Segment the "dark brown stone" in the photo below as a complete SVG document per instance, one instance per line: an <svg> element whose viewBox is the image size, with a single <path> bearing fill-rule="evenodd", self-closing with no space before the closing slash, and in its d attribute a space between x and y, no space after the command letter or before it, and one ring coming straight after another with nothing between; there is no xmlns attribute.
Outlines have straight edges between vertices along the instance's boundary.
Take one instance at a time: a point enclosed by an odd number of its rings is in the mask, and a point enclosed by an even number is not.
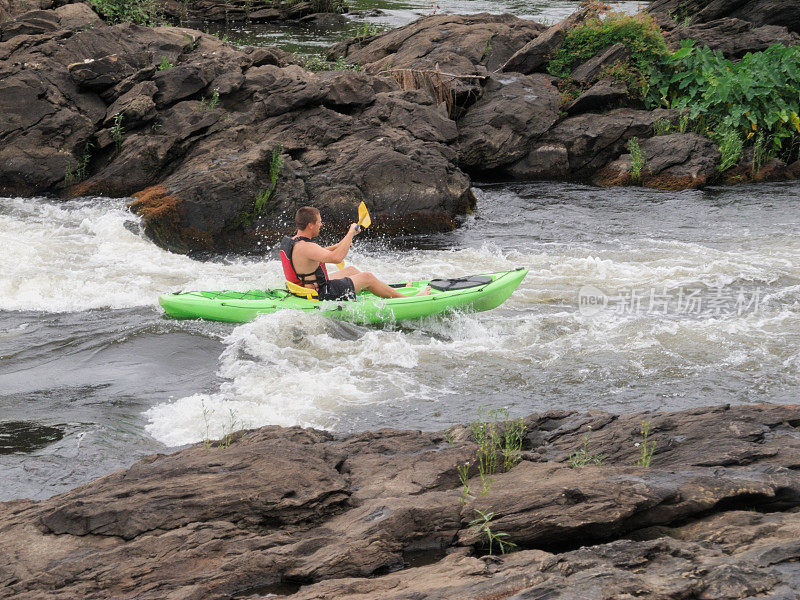
<svg viewBox="0 0 800 600"><path fill-rule="evenodd" d="M483 95L458 122L460 163L466 168L474 170L491 170L511 164L523 157L534 142L540 138L557 120L560 96L553 84L554 78L539 74L528 76L513 74L492 76L484 90Z"/></svg>
<svg viewBox="0 0 800 600"><path fill-rule="evenodd" d="M514 53L502 66L501 71L528 74L543 70L553 54L562 44L568 31L584 20L591 12L587 9L580 9L565 19L547 29Z"/></svg>
<svg viewBox="0 0 800 600"><path fill-rule="evenodd" d="M581 84L587 84L593 82L600 76L603 69L611 66L630 57L630 52L626 46L621 43L617 43L598 53L593 57L573 70L570 77L577 82Z"/></svg>
<svg viewBox="0 0 800 600"><path fill-rule="evenodd" d="M341 437L310 429L270 427L234 434L229 444L199 444L173 454L150 456L129 468L44 501L0 503L0 597L17 598L216 598L254 595L263 585L285 580L306 584L294 597L302 600L340 598L367 600L503 597L523 599L593 597L600 580L604 597L703 598L791 597L800 557L800 440L798 407L762 404L623 415L553 411L526 417L522 461L505 473L495 473L485 496L474 461L476 449L469 426L454 426L449 434L383 430ZM492 513L490 528L504 542L517 543L518 551L502 556L485 556L486 538L469 525L480 511ZM638 466L641 421L650 422L649 441L656 445L649 468ZM139 200L166 218L181 205L155 193ZM601 456L601 464L570 469L567 457L581 448ZM409 554L422 549L434 550L427 566L403 568ZM456 467L468 462L470 494L465 498Z"/></svg>
<svg viewBox="0 0 800 600"><path fill-rule="evenodd" d="M627 87L624 82L617 81L611 78L603 78L596 83L566 107L567 114L572 115L585 112L591 112L614 107L618 107L626 102L629 98Z"/></svg>
<svg viewBox="0 0 800 600"><path fill-rule="evenodd" d="M639 143L644 160L640 183L644 186L665 189L685 189L702 187L711 182L718 176L717 168L720 161L720 153L715 144L705 137L692 133L681 134L677 133L650 138ZM600 171L594 178L594 182L603 185L626 185L631 183L631 154L624 154Z"/></svg>

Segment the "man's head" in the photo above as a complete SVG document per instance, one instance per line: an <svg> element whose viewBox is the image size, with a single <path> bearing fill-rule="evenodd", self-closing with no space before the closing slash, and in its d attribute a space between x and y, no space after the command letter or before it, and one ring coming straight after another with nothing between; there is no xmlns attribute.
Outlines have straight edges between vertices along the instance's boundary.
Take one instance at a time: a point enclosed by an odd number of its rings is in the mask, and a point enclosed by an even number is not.
<svg viewBox="0 0 800 600"><path fill-rule="evenodd" d="M322 223L321 216L319 210L310 206L305 206L297 209L295 220L298 231L304 231L310 234L309 237L313 237L319 234Z"/></svg>

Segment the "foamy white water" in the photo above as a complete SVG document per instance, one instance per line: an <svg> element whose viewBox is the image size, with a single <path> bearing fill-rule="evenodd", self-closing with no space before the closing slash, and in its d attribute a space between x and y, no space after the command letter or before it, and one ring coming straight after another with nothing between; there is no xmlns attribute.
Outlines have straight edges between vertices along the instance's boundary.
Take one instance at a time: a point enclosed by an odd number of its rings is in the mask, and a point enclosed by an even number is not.
<svg viewBox="0 0 800 600"><path fill-rule="evenodd" d="M222 262L202 262L158 248L143 235L140 220L127 209L125 200L93 198L64 202L54 202L41 199L0 198L0 242L4 250L0 254L0 310L30 310L50 312L80 311L99 308L124 308L157 304L158 294L177 289L213 289L265 287L282 281L279 265L273 261L238 260Z"/></svg>
<svg viewBox="0 0 800 600"><path fill-rule="evenodd" d="M452 277L526 266L531 272L505 305L488 313L455 315L400 326L364 327L286 311L239 326L158 320L158 336L205 335L223 342L216 364L204 377L216 383L197 387L182 382L184 393L160 395L142 409L146 433L169 447L221 436L233 428L278 424L348 430L389 426L434 428L474 417L478 404L507 406L516 415L552 407L599 408L617 410L792 399L800 388L800 213L794 208L792 188L767 188L768 204L755 199L717 203L698 193L666 194L624 189L620 201L594 188L542 185L478 189L479 209L457 232L432 237L427 249L400 251L365 237L358 240L347 262L393 282L432 276ZM270 258L202 261L160 250L142 234L140 224L121 200L91 199L60 203L30 199L0 199L0 230L6 251L0 259L0 309L36 311L41 315L94 309L156 307L157 294L174 289L244 289L282 285L279 261ZM759 305L739 313L715 314L603 311L592 316L579 310L578 291L590 285L610 295L628 289L742 290L751 297L758 293ZM30 320L0 328L0 344L14 347L37 335ZM78 338L89 349L106 347L107 328L95 340L81 317ZM48 345L43 341L35 355L46 357ZM76 345L68 339L57 348Z"/></svg>

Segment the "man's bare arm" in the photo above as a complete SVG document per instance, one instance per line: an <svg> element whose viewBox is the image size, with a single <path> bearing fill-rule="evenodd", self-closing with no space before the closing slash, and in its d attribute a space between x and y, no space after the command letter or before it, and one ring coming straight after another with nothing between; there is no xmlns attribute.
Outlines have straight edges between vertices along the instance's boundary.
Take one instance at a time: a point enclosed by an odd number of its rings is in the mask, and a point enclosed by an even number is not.
<svg viewBox="0 0 800 600"><path fill-rule="evenodd" d="M295 251L300 252L302 256L315 261L323 263L338 263L343 260L349 251L353 237L356 233L356 224L351 224L349 231L341 241L332 247L326 248L312 242L304 242L297 246Z"/></svg>

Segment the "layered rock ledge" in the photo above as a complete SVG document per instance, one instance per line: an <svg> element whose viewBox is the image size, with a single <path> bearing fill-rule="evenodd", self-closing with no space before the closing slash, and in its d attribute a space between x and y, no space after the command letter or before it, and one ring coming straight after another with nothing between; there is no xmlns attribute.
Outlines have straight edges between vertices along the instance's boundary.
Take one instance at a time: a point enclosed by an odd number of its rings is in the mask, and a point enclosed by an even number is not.
<svg viewBox="0 0 800 600"><path fill-rule="evenodd" d="M711 407L671 413L641 413L621 416L600 412L551 411L526 417L520 461L505 472L494 473L486 494L482 493L471 426L457 426L446 432L383 430L342 437L310 429L270 427L235 434L230 444L197 445L173 454L148 457L129 468L45 501L15 501L0 505L0 597L31 599L58 598L228 598L267 594L278 581L294 599L363 598L701 598L792 598L800 578L800 413L796 407L765 404ZM491 515L491 531L517 546L514 553L487 555L486 538L469 525L480 512ZM642 421L649 422L655 449L650 467L639 466ZM468 463L470 494L465 494L457 469ZM571 467L579 450L598 460Z"/></svg>

